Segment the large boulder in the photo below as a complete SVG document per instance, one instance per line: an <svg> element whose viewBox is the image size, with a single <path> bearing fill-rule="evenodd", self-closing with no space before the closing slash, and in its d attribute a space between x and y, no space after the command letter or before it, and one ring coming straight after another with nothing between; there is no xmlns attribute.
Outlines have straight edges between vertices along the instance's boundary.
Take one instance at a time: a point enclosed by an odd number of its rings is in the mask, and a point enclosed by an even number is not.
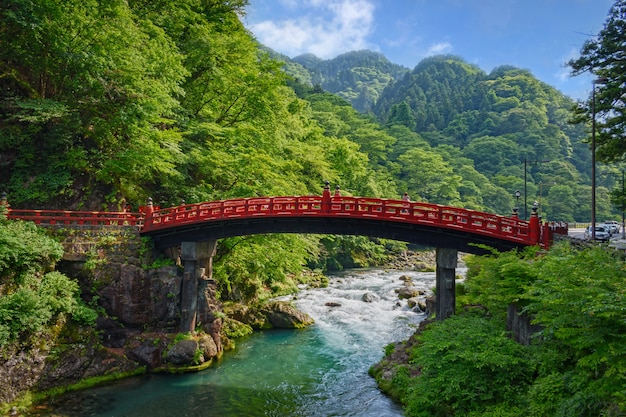
<svg viewBox="0 0 626 417"><path fill-rule="evenodd" d="M126 351L126 357L140 364L145 366L149 369L155 369L162 365L162 350L157 346L155 344L153 340L145 340L138 345L139 346L129 347Z"/></svg>
<svg viewBox="0 0 626 417"><path fill-rule="evenodd" d="M300 311L288 302L277 301L273 301L262 307L261 311L263 312L271 326L275 328L285 328L289 329L305 327L314 323L313 319L307 314Z"/></svg>
<svg viewBox="0 0 626 417"><path fill-rule="evenodd" d="M215 357L219 355L219 351L215 341L210 335L202 335L198 341L199 348L203 353L205 360L208 360Z"/></svg>
<svg viewBox="0 0 626 417"><path fill-rule="evenodd" d="M187 340L182 340L176 343L170 348L166 354L166 361L171 364L183 366L188 365L196 365L203 362L205 357L199 358L195 355L199 350L199 345L196 340L186 339Z"/></svg>

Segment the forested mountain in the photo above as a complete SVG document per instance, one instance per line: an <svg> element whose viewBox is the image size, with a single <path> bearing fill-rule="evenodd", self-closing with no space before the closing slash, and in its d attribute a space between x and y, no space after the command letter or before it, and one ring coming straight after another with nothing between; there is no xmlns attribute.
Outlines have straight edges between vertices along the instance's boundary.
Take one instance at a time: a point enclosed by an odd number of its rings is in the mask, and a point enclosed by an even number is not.
<svg viewBox="0 0 626 417"><path fill-rule="evenodd" d="M376 102L383 90L391 81L401 78L409 69L400 65L392 63L380 53L366 50L345 53L328 60L323 60L312 54L304 54L290 59L282 55L276 54L277 58L286 62L285 68L287 73L302 83L310 85L318 85L324 90L338 95L349 101L355 109L361 112L367 112Z"/></svg>
<svg viewBox="0 0 626 417"><path fill-rule="evenodd" d="M437 56L425 59L410 71L386 65L387 61L371 51L355 51L330 60L322 60L312 55L304 55L291 59L280 55L286 72L300 83L320 87L345 98L360 112L372 114L392 138L387 140L377 137L378 152L360 138L354 139L369 156L375 167L392 173L400 191L405 187L415 198L503 213L511 209L511 194L517 189L525 195L527 213L535 200L540 206L542 215L552 220L587 221L590 217L590 171L589 130L585 125L571 123L574 101L550 86L536 79L529 71L504 65L488 73L456 56ZM373 77L383 72L384 76L370 85L386 85L369 107L360 107L355 98L347 94L363 86L348 76L332 82L327 79L333 74L359 73L367 63L374 65L369 73ZM598 177L598 214L605 219L617 213L609 200L609 190L619 185L619 172L616 167L603 166ZM438 171L450 174L439 180Z"/></svg>
<svg viewBox="0 0 626 417"><path fill-rule="evenodd" d="M581 207L588 207L590 192L589 188L590 156L588 145L582 142L589 137L583 125L573 125L569 122L574 102L546 84L539 81L528 71L508 66L498 67L489 74L457 57L438 56L423 60L415 69L386 89L372 110L380 121L388 126L405 126L425 139L432 148L446 154L452 150L454 159L472 161L461 165L466 171L470 166L483 175L494 185L512 193L525 187L531 202L537 200L542 204L542 213L553 219L573 220L589 218L589 213ZM603 207L605 217L611 211L606 198Z"/></svg>

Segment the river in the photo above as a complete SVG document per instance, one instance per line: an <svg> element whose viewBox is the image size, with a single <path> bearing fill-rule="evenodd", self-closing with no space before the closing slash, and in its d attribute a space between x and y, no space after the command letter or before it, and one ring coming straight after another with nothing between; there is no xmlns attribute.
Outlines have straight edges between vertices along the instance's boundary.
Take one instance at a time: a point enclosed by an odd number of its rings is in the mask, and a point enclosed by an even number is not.
<svg viewBox="0 0 626 417"><path fill-rule="evenodd" d="M236 350L229 352L215 365L201 372L181 375L151 375L119 381L112 384L69 394L54 401L54 407L38 415L64 417L215 416L282 416L355 416L390 417L403 415L401 409L378 390L376 383L368 374L368 368L382 358L384 347L391 342L407 339L426 315L408 308L405 300L399 300L394 290L402 286L401 275L411 276L415 288L431 291L435 284L434 273L370 269L350 271L330 277L329 287L321 289L302 290L293 301L303 311L313 317L315 324L304 330L276 330L259 332L238 341ZM370 302L363 301L363 294L372 294Z"/></svg>

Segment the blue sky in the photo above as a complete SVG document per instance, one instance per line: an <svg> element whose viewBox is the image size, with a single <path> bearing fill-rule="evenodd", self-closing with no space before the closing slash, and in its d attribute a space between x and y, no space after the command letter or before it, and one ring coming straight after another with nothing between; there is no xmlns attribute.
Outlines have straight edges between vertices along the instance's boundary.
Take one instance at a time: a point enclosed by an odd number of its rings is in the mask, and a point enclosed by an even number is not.
<svg viewBox="0 0 626 417"><path fill-rule="evenodd" d="M392 62L412 68L426 57L438 54L451 54L456 55L488 72L499 65L511 65L529 70L539 79L556 88L574 99L585 99L591 91L591 76L571 77L565 64L569 59L578 57L583 43L602 29L614 0L250 0L243 22L261 43L290 57L310 52L327 60L347 51L366 49L381 52Z"/></svg>

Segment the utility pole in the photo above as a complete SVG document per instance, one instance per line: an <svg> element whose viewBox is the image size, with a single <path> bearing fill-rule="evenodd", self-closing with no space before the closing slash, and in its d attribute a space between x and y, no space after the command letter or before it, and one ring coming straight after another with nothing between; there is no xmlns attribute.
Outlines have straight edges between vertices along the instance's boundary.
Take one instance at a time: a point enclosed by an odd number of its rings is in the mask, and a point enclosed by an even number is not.
<svg viewBox="0 0 626 417"><path fill-rule="evenodd" d="M626 203L624 200L624 194L626 194L624 191L624 170L622 170L622 199L621 197L622 203L622 239L626 239L626 230L624 230L624 211L626 208L624 208L624 203Z"/></svg>

